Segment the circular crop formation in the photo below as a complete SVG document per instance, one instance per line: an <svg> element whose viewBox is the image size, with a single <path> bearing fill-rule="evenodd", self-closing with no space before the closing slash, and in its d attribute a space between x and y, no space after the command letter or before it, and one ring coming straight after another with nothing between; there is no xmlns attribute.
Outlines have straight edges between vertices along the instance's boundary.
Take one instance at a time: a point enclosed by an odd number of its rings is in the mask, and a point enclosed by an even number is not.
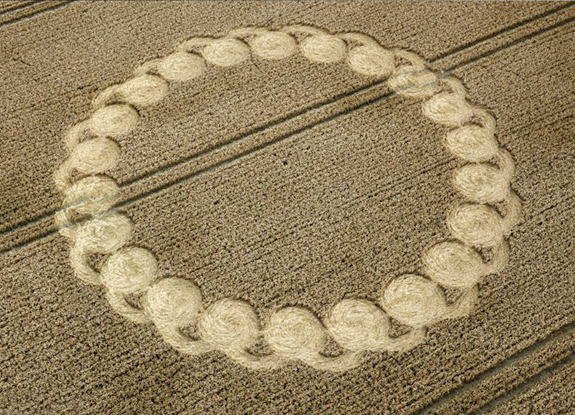
<svg viewBox="0 0 575 415"><path fill-rule="evenodd" d="M273 369L291 360L302 361L320 370L343 371L359 365L363 351L406 351L425 341L425 328L442 320L470 315L476 302L478 282L487 275L499 272L508 262L507 236L520 219L520 200L510 187L515 165L507 151L499 147L495 137L495 120L487 111L468 102L465 89L458 79L431 71L422 58L408 51L384 48L371 37L357 33L331 34L324 30L308 26L289 26L276 30L252 27L237 29L220 38L195 37L183 42L169 55L146 62L135 70L132 77L121 84L108 87L94 98L92 115L66 130L65 141L69 154L54 174L56 186L63 194L63 205L54 218L61 233L71 241L70 261L77 277L90 284L103 285L111 307L133 322L155 325L165 341L183 353L195 355L218 350L244 366L254 369ZM463 199L447 212L446 222L452 238L429 247L422 255L424 275L400 275L384 288L376 302L363 299L343 299L332 307L328 316L322 321L306 308L291 306L274 311L267 320L262 322L251 305L239 299L223 298L209 305L204 304L200 287L187 279L160 276L157 260L150 250L129 245L134 226L128 217L113 210L120 191L118 184L103 174L120 162L120 148L113 138L132 132L141 121L138 109L155 104L167 96L172 84L190 81L202 76L211 67L227 67L241 64L253 57L274 61L288 58L297 53L318 64L347 63L351 70L363 76L384 80L393 92L404 97L421 100L423 116L447 129L442 143L454 157L468 163L454 170L452 183ZM338 357L321 354L330 337L344 350ZM397 337L390 336L391 319L412 328L409 332ZM461 291L456 303L448 304L442 287ZM100 269L95 269L88 259L93 254L107 255ZM263 340L271 352L263 355L249 351ZM192 327L195 337L184 334L182 329Z"/></svg>

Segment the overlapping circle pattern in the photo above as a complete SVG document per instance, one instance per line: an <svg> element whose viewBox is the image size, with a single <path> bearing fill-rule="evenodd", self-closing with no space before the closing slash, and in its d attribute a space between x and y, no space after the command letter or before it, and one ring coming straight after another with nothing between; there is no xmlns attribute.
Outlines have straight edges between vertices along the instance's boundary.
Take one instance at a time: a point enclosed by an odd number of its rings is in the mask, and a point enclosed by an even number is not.
<svg viewBox="0 0 575 415"><path fill-rule="evenodd" d="M495 120L487 111L469 102L463 84L455 78L431 71L420 56L404 50L384 48L371 37L357 33L332 34L319 28L307 26L289 26L278 30L251 27L237 29L220 38L195 37L183 42L171 54L145 63L136 69L129 80L105 89L93 100L93 112L89 117L68 129L65 139L69 154L54 174L55 184L63 195L63 204L55 219L62 235L70 239L70 260L76 275L87 283L104 286L109 303L117 312L134 322L155 325L165 341L184 354L201 354L217 349L244 366L254 369L268 369L280 367L290 360L299 360L321 370L343 371L359 365L363 351L406 351L425 341L425 328L440 321L470 315L477 300L478 283L484 276L499 272L508 262L507 236L520 219L521 203L510 186L515 165L508 152L498 146L495 136ZM168 95L172 84L189 81L204 75L210 67L228 67L244 63L253 57L274 61L288 58L297 53L318 64L346 63L358 75L384 80L397 95L422 101L422 114L430 120L446 128L443 146L456 158L467 163L454 171L452 183L463 199L448 212L446 222L452 238L430 247L422 255L424 275L400 275L384 288L377 302L361 299L342 299L322 322L306 307L287 307L277 310L264 322L260 321L253 307L245 301L225 297L208 306L204 304L200 287L185 278L161 278L157 260L152 251L130 245L133 225L129 218L113 209L120 191L120 187L103 173L119 164L121 149L113 139L132 132L141 121L138 109L155 104ZM327 356L321 353L330 337L345 350L340 356ZM411 331L399 337L390 336L390 319L411 327ZM442 287L459 290L462 294L455 303L448 305ZM108 255L99 270L90 265L89 254ZM249 352L261 340L272 351L265 355ZM185 335L182 329L193 326L196 338ZM483 251L489 252L489 261L484 260Z"/></svg>

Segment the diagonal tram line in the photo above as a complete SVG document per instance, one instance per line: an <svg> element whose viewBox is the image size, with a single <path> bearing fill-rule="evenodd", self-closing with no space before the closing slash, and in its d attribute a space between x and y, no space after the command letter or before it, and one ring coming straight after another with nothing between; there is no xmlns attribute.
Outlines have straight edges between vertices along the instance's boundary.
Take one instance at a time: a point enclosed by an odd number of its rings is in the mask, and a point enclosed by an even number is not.
<svg viewBox="0 0 575 415"><path fill-rule="evenodd" d="M575 362L575 349L565 357L551 366L544 369L539 373L514 389L488 403L470 414L470 415L483 414L509 401L520 394L532 388L535 384L544 380L557 373L569 365Z"/></svg>
<svg viewBox="0 0 575 415"><path fill-rule="evenodd" d="M436 398L433 402L415 411L410 415L431 415L436 413L435 411L455 397L475 388L485 380L511 366L527 356L538 352L554 341L575 331L575 320L574 319L553 331L544 338L536 341L525 348L518 351L509 357L475 376L474 378ZM516 393L515 390L522 387L526 382L530 384L536 381L533 379L542 376L541 372L534 375L523 383L512 388L503 395L484 405L476 410L481 410L486 407L495 405L495 401L499 402L504 400L505 396L510 393ZM534 221L551 210L555 209L561 204L568 206L570 211L574 197L570 197L554 205L534 213L529 220ZM562 362L557 362L543 371L551 370ZM525 231L520 227L516 232L520 233ZM575 353L575 344L573 347Z"/></svg>
<svg viewBox="0 0 575 415"><path fill-rule="evenodd" d="M341 94L327 101L321 102L305 109L288 115L265 125L256 128L209 149L203 152L163 167L158 170L130 180L121 186L128 186L153 176L158 172L192 160L206 153L223 147L229 144L288 121L307 112L338 101L344 98L371 89L382 82L376 82L356 90ZM427 413L450 399L455 395L474 387L486 378L512 364L522 357L538 350L545 345L564 334L571 331L575 328L575 322L571 322L544 339L520 351L505 361L487 370L465 385L444 395L431 405L419 410L416 414ZM430 59L430 63L437 62L516 28L521 27L557 12L573 6L573 3L568 3L549 11L521 22L516 23L502 30L456 48ZM575 16L546 27L450 67L447 71L456 69L477 61L554 29L558 28L575 21ZM488 404L481 409L491 408L512 396L530 387L544 375L555 372L574 359L572 354L551 367L544 370L513 390ZM285 135L284 139L332 120L383 99L389 98L392 94L386 94L358 105ZM196 176L204 172L228 163L280 141L281 139L257 147L216 165L193 173L175 182L169 183L167 187L171 187L179 182ZM68 5L75 0L71 0L49 8L0 24L1 26L11 23ZM53 215L56 211L51 211L36 218L17 224L12 228L2 231L0 235L8 233L18 227L22 227L41 220ZM53 234L56 230L50 230L21 244L14 246L9 250L30 244L36 240ZM138 196L121 204L128 205L139 199L164 190L160 188ZM0 254L7 251L0 249ZM14 8L4 13L15 10Z"/></svg>
<svg viewBox="0 0 575 415"><path fill-rule="evenodd" d="M537 341L533 344L511 356L510 359L518 360L525 355L541 349L554 340L565 335L574 329L575 329L575 321L572 321L558 328L545 338L538 342ZM159 358L166 358L173 354L173 349L167 348L158 352L149 359L146 359L145 364L147 364ZM509 366L506 360L499 363L496 367L487 370L490 371L489 375L497 372L499 367L502 369ZM533 216L531 220L552 209L556 209L558 205L554 205L537 212ZM121 372L108 381L109 382L118 377L123 376L130 372L130 368ZM168 369L178 364L182 360L178 359L164 368ZM419 410L416 414L417 414L429 408L429 406ZM97 319L88 317L89 322L98 320ZM29 353L33 349L26 349L23 353ZM140 393L149 389L149 386L139 391ZM569 201L562 201L563 204L569 205ZM473 379L470 383L474 383ZM483 376L480 374L476 376ZM464 388L469 389L469 387Z"/></svg>
<svg viewBox="0 0 575 415"><path fill-rule="evenodd" d="M0 16L8 14L17 10L21 10L26 8L35 4L41 3L41 1L36 2L36 3L29 1L27 2L17 3L13 6L10 6L5 9L0 11Z"/></svg>
<svg viewBox="0 0 575 415"><path fill-rule="evenodd" d="M497 372L513 364L522 357L534 352L564 334L571 331L575 328L575 322L571 322L552 333L544 339L531 345L512 356L508 359L480 374L470 382L459 388L453 390L442 396L432 404L420 410L415 414L428 413L461 392L475 387L482 381ZM156 193L181 182L213 169L232 162L239 158L252 153L301 132L343 116L363 107L368 106L380 100L389 98L392 94L387 94L370 100L289 133L269 143L265 143L217 164L193 173L161 187L123 202L120 206L128 205L140 199ZM365 91L381 84L377 82L347 93L341 94L327 101L322 102L252 130L218 145L217 148L211 148L202 153L209 152L245 138L254 134L290 120L311 110L317 109L346 97ZM506 44L449 67L447 71L456 69L477 61L554 29L564 26L575 21L575 16L529 34ZM452 50L429 60L430 63L439 61L490 39L515 28L520 27L564 9L573 6L573 3L568 3L543 14L511 26L504 30ZM549 368L531 378L511 392L496 399L483 408L491 407L529 387L546 373L554 372L574 359L572 354ZM130 180L121 186L128 186L153 176L158 172L192 160L204 154L195 154L187 159L165 166L158 170ZM0 250L0 254L9 250L28 245L36 240L54 234L56 230L51 230L5 250ZM14 226L20 227L39 221L53 215L55 210L38 217ZM61 4L53 8L42 10L37 14L63 6ZM13 228L0 234L9 233Z"/></svg>
<svg viewBox="0 0 575 415"><path fill-rule="evenodd" d="M527 347L518 351L507 359L486 370L478 375L473 379L439 397L432 403L412 413L412 415L430 415L435 413L434 411L454 397L458 395L474 388L482 382L493 375L513 365L526 356L537 352L555 340L574 331L575 329L575 320L572 321L560 327L541 340L533 343ZM507 395L523 385L522 384L504 394L503 396ZM541 373L537 374L525 382L529 382L534 378L539 377ZM492 403L484 405L486 407ZM496 398L493 402L500 398Z"/></svg>
<svg viewBox="0 0 575 415"><path fill-rule="evenodd" d="M142 199L158 193L195 177L231 163L241 158L275 144L293 136L316 127L322 125L380 101L394 97L395 93L385 93L355 105L277 137L212 165L182 176L175 180L154 188L117 204L116 207L124 207ZM318 110L348 97L353 97L373 90L384 85L387 80L379 80L364 86L335 96L262 125L185 158L163 166L156 170L141 175L122 183L120 187L127 187L143 181L154 176L158 173L192 161L212 152L242 140L303 115L311 111ZM510 42L462 62L454 64L445 70L446 74L455 69L460 68L517 45L527 40L575 21L575 15L552 25L544 27ZM430 59L429 62L435 63L500 35L506 31L500 30ZM58 209L53 209L33 218L22 221L0 231L0 236L13 233L24 227L33 225L43 221L55 214ZM533 17L509 26L509 30L515 29L552 15L566 9L573 7L575 3L570 2ZM15 249L21 248L57 232L56 228L52 228L18 243L0 250L0 255Z"/></svg>
<svg viewBox="0 0 575 415"><path fill-rule="evenodd" d="M66 0L58 2L48 1L44 0L42 1L35 1L28 4L21 5L18 7L14 7L1 13L0 15L8 14L12 12L18 15L14 17L15 18L0 23L0 28L8 25L17 23L24 20L52 11L65 7L74 2L79 0ZM32 8L32 6L36 6L44 4L50 4L54 3L51 7L35 9L30 13L21 15L16 11L23 11L28 8Z"/></svg>
<svg viewBox="0 0 575 415"><path fill-rule="evenodd" d="M230 144L234 143L287 122L311 111L317 110L344 99L376 88L385 84L385 79L371 83L359 88L347 91L303 109L289 113L284 116L252 129L185 158L167 164L153 171L135 177L121 184L121 187L127 187L150 178L159 173L190 162L212 152L225 147ZM513 24L505 28L450 50L430 59L428 63L434 63L453 56L509 31L525 26L569 8L575 5L574 3L567 3L525 20ZM56 213L58 209L53 209L31 218L26 219L11 225L0 230L0 236L14 232L20 228L33 225L46 219ZM384 95L373 101L369 101L362 105L349 111L345 111L340 115L345 115L357 109L388 97ZM310 128L331 121L334 117L316 121L309 125ZM449 71L476 61L472 58L463 64L459 63L447 69ZM536 31L530 35L538 35L544 32ZM504 45L496 51L502 50L509 46ZM302 131L297 130L291 134L294 135ZM146 197L147 193L140 196ZM5 251L0 250L0 254Z"/></svg>

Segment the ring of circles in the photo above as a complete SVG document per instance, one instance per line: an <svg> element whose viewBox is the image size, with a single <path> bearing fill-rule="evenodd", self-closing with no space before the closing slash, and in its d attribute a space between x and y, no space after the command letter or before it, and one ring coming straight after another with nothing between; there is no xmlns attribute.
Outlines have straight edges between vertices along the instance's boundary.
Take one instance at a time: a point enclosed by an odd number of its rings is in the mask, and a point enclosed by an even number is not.
<svg viewBox="0 0 575 415"><path fill-rule="evenodd" d="M507 236L520 219L521 201L510 186L515 164L507 151L499 147L495 138L495 120L486 110L467 102L465 89L459 80L430 71L422 58L409 51L383 48L371 37L357 33L332 34L315 27L296 25L274 30L251 27L237 29L220 38L195 37L183 42L169 55L146 62L135 70L132 79L104 90L95 97L91 117L69 128L64 136L69 155L54 173L55 186L63 193L63 207L54 215L59 232L70 240L70 261L77 277L90 284L103 285L111 307L129 320L139 323L153 323L165 341L182 353L193 355L219 350L238 363L253 369L271 369L295 358L320 370L343 371L359 365L363 351L406 351L423 342L426 327L441 320L466 316L471 313L478 296L477 285L482 277L499 272L508 262ZM422 259L425 276L409 274L396 277L382 292L377 303L362 299L343 299L333 307L323 322L305 307L289 306L274 312L262 323L251 305L241 300L224 298L204 308L200 288L187 279L159 276L157 260L149 250L128 245L134 228L129 218L113 210L120 189L114 181L101 174L117 165L120 158L119 145L111 139L132 132L139 122L138 108L152 105L168 95L170 84L188 81L203 75L208 66L225 67L242 64L252 56L269 60L285 59L299 52L311 61L323 64L345 61L353 71L367 77L385 80L390 89L401 96L422 100L422 111L425 117L447 129L442 143L453 156L468 163L454 171L452 184L464 199L448 211L446 223L452 237L425 250ZM390 318L409 327L411 331L398 337L390 336ZM330 336L344 351L336 356L321 354ZM442 286L461 291L457 301L448 305ZM91 264L88 257L94 254L108 255L100 267ZM271 352L266 354L253 352L253 346L263 340ZM195 330L194 336L186 335L182 329L187 327Z"/></svg>

